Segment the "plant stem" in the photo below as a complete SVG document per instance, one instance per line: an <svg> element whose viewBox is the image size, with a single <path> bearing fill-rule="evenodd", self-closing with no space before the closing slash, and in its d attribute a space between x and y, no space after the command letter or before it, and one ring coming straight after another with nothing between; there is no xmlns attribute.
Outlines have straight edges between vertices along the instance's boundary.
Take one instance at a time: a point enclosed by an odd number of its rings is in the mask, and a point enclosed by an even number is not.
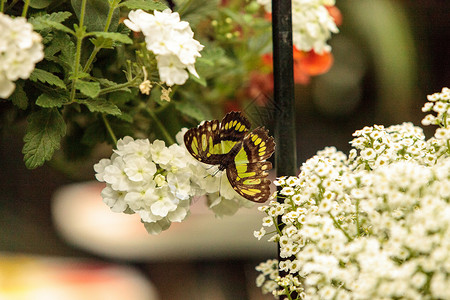
<svg viewBox="0 0 450 300"><path fill-rule="evenodd" d="M353 239L341 226L336 220L332 214L330 213L328 213L331 218L332 219L335 226L342 231L344 235L348 238L349 241L352 241Z"/></svg>
<svg viewBox="0 0 450 300"><path fill-rule="evenodd" d="M22 17L26 17L26 16L30 2L30 0L25 0L25 3L23 9L21 17L22 15ZM3 0L2 2L2 12L3 10Z"/></svg>
<svg viewBox="0 0 450 300"><path fill-rule="evenodd" d="M120 2L120 0L113 0L110 4L109 10L107 18L107 21L104 28L104 32L108 32L112 19L113 14L116 8L117 8L118 2ZM95 46L83 69L83 72L87 72L89 69L99 51L104 47L100 46Z"/></svg>
<svg viewBox="0 0 450 300"><path fill-rule="evenodd" d="M99 95L110 93L115 91L118 90L125 88L134 86L135 82L135 80L134 80L120 84L115 85L110 87L105 88L100 90Z"/></svg>
<svg viewBox="0 0 450 300"><path fill-rule="evenodd" d="M105 114L102 114L102 119L109 134L115 145L117 144L117 138L112 129L109 122L106 117Z"/></svg>
<svg viewBox="0 0 450 300"><path fill-rule="evenodd" d="M173 144L176 142L168 132L164 126L156 115L152 110L147 107L146 110L151 117L154 121L158 127L162 132L165 138L168 143Z"/></svg>
<svg viewBox="0 0 450 300"><path fill-rule="evenodd" d="M4 8L5 0L1 0L0 7L0 12L4 12Z"/></svg>
<svg viewBox="0 0 450 300"><path fill-rule="evenodd" d="M70 102L73 102L75 98L75 94L76 90L75 86L78 78L79 66L81 58L81 55L82 41L84 37L85 33L85 31L83 27L84 25L84 19L86 7L87 0L82 0L80 18L79 27L76 31L77 44L76 49L75 63L74 67L72 83L71 89Z"/></svg>
<svg viewBox="0 0 450 300"><path fill-rule="evenodd" d="M359 238L360 234L360 228L359 211L359 205L360 201L361 200L357 199L356 204L356 217L357 235Z"/></svg>

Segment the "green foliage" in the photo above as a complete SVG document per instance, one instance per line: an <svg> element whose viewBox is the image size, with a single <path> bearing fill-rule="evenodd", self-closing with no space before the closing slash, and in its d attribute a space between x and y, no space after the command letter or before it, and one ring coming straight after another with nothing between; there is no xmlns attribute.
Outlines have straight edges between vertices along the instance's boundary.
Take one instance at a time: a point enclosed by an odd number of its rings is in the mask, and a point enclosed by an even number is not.
<svg viewBox="0 0 450 300"><path fill-rule="evenodd" d="M44 47L44 60L38 63L28 80L17 79L15 92L9 97L13 117L28 116L28 123L23 150L25 164L29 168L36 168L52 158L56 150L62 150L57 156L58 163L62 156L69 160L76 159L89 154L100 142L114 143L116 139L126 135L147 137L151 140L158 138L171 142L178 131L183 127L190 127L205 119L220 118L223 114L223 102L235 96L236 92L244 86L248 68L255 66L255 53L260 54L270 35L270 31L259 23L248 24L249 16L241 16L241 11L231 7L229 11L219 4L220 0L175 0L174 10L180 13L181 19L190 23L196 37L205 47L194 66L201 78L190 75L190 79L182 86L173 86L169 95L169 87L160 82L155 54L148 51L142 37L118 21L120 17L125 17L130 10L161 11L168 8L163 0L74 0L68 1L46 0L31 0L27 19L41 36ZM262 31L253 38L249 35L229 40L226 36L227 30L234 30L238 27L245 34L258 30ZM5 5L5 14L19 15L23 5L14 1L9 5ZM220 24L225 24L225 17L230 17L234 22L224 27L226 31L214 30L210 20L218 20ZM146 79L151 81L149 95L142 94L138 87ZM163 90L165 99L161 100ZM82 9L83 2L87 6ZM82 27L79 19L83 19Z"/></svg>
<svg viewBox="0 0 450 300"><path fill-rule="evenodd" d="M24 155L24 160L25 164L29 169L33 169L44 164L45 160L50 160L55 150L60 148L61 137L65 135L66 131L66 126L63 118L60 112L56 109L43 109L32 113L28 116L28 124L27 131L24 137L24 141L25 143L22 152Z"/></svg>
<svg viewBox="0 0 450 300"><path fill-rule="evenodd" d="M46 108L61 107L66 101L67 103L67 98L55 93L50 94L42 93L37 99L35 103L41 107Z"/></svg>
<svg viewBox="0 0 450 300"><path fill-rule="evenodd" d="M39 81L43 83L47 83L63 89L67 89L65 84L60 78L53 74L44 70L36 68L31 74L29 79L34 82Z"/></svg>
<svg viewBox="0 0 450 300"><path fill-rule="evenodd" d="M120 6L123 6L129 9L141 9L145 11L151 11L156 10L161 11L167 9L168 7L164 4L158 1L148 0L129 0L121 3L120 2Z"/></svg>

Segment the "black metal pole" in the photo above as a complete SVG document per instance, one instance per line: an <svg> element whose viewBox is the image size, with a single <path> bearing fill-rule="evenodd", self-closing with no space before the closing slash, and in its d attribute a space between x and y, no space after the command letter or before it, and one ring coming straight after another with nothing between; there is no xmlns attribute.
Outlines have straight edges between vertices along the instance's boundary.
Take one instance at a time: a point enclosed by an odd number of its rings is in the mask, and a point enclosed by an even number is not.
<svg viewBox="0 0 450 300"><path fill-rule="evenodd" d="M277 177L282 176L293 176L297 174L296 151L295 113L294 98L293 59L292 24L291 0L272 0L272 21L273 55L274 91L275 113L275 135L276 147L275 164ZM283 260L280 256L280 248L278 244L278 262ZM279 216L278 223L280 227L284 226ZM279 197L278 202L285 201ZM280 276L288 275L280 272ZM280 299L287 299L286 296Z"/></svg>
<svg viewBox="0 0 450 300"><path fill-rule="evenodd" d="M287 176L296 175L297 171L296 158L295 112L294 103L293 55L292 28L291 0L272 0L272 22L273 54L274 90L275 114L275 133L276 149L275 164L277 176Z"/></svg>

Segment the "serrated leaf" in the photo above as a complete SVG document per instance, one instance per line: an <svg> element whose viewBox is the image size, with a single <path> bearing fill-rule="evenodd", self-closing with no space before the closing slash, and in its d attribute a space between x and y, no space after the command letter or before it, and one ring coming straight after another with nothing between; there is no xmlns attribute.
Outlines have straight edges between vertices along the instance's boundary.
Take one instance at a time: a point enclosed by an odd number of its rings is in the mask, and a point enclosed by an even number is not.
<svg viewBox="0 0 450 300"><path fill-rule="evenodd" d="M24 162L28 169L33 169L44 164L44 162L51 159L55 150L59 149L61 139L66 133L66 126L63 117L57 109L44 109L29 114L28 121L27 131L24 137L24 141L25 143L22 152L24 155Z"/></svg>
<svg viewBox="0 0 450 300"><path fill-rule="evenodd" d="M86 105L91 112L98 112L113 115L119 115L121 114L121 110L113 103L104 99L100 98L99 99L95 99L79 102Z"/></svg>
<svg viewBox="0 0 450 300"><path fill-rule="evenodd" d="M17 82L16 85L14 92L9 98L12 102L15 105L19 108L23 110L25 110L28 106L28 98L23 88L23 82Z"/></svg>
<svg viewBox="0 0 450 300"><path fill-rule="evenodd" d="M30 18L29 21L33 26L34 30L42 30L49 27L49 26L42 22L46 20L59 23L62 23L72 15L72 13L66 11L62 11L60 12L56 12L51 14L47 14Z"/></svg>
<svg viewBox="0 0 450 300"><path fill-rule="evenodd" d="M47 108L60 107L68 100L62 96L55 93L56 94L51 95L44 93L37 98L36 103L38 105L44 108Z"/></svg>
<svg viewBox="0 0 450 300"><path fill-rule="evenodd" d="M30 76L30 80L35 82L38 81L59 87L59 88L66 89L66 85L64 83L60 78L53 74L44 70L40 69L34 69Z"/></svg>
<svg viewBox="0 0 450 300"><path fill-rule="evenodd" d="M74 31L62 24L61 23L50 20L44 19L45 20L41 20L40 23L47 25L47 26L70 34L74 34Z"/></svg>
<svg viewBox="0 0 450 300"><path fill-rule="evenodd" d="M206 117L202 110L193 103L188 101L173 101L175 108L183 114L188 116L198 121L206 120L205 119Z"/></svg>
<svg viewBox="0 0 450 300"><path fill-rule="evenodd" d="M151 10L157 10L162 11L168 8L166 5L160 2L151 0L128 0L128 1L121 2L119 6L124 6L128 8L129 9L140 9L148 11Z"/></svg>
<svg viewBox="0 0 450 300"><path fill-rule="evenodd" d="M134 42L128 36L120 33L114 32L92 32L89 34L95 35L93 36L100 37L106 39L113 40L111 41L119 42L125 44L131 44Z"/></svg>
<svg viewBox="0 0 450 300"><path fill-rule="evenodd" d="M94 98L98 96L100 91L100 84L97 82L90 82L79 80L75 82L75 88L77 89L83 94L89 97Z"/></svg>

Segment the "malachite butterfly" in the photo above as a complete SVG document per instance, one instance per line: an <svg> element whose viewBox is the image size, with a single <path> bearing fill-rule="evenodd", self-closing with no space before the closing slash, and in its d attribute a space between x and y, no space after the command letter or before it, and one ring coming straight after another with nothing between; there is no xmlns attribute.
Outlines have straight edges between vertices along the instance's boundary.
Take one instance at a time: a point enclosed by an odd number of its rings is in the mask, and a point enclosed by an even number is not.
<svg viewBox="0 0 450 300"><path fill-rule="evenodd" d="M197 127L189 129L184 136L184 141L187 149L192 156L202 163L213 165L217 165L220 171L226 170L227 177L231 185L238 194L251 201L261 203L267 201L270 195L270 180L267 179L268 171L272 168L272 164L266 160L271 156L275 149L274 139L268 135L268 131L262 127L259 127L250 132L251 125L248 119L240 112L230 112L221 121L217 120L206 121Z"/></svg>

